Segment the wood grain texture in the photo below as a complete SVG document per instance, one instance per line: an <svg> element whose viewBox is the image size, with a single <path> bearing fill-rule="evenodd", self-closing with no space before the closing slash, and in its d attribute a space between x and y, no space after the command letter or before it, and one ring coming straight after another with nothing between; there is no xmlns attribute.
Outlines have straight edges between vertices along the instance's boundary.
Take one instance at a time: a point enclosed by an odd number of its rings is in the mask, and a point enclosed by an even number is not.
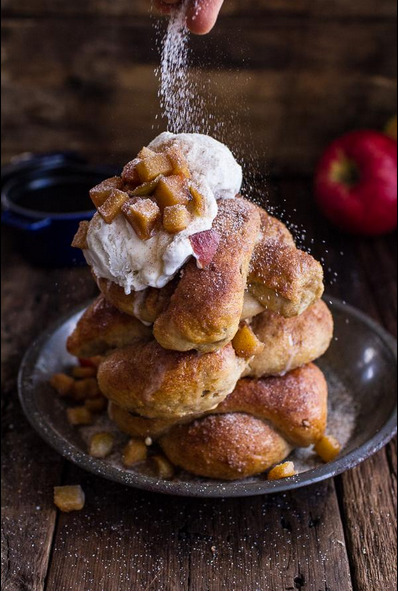
<svg viewBox="0 0 398 592"><path fill-rule="evenodd" d="M325 222L306 195L311 194L311 185L299 185L294 196L294 181L281 181L279 198L271 195L270 203L281 211L281 195L285 196L286 202L282 206L294 220L295 235L300 236L304 226L303 247L310 247L314 255L323 261L326 273L327 292L361 309L383 325L391 334L396 334L396 234L381 238L371 239L351 237L337 232L335 228ZM345 473L336 480L353 581L353 590L396 590L396 503L397 489L396 440L355 469ZM372 552L369 552L368 541L372 541Z"/></svg>
<svg viewBox="0 0 398 592"><path fill-rule="evenodd" d="M83 512L76 515L61 515L54 543L54 553L47 585L49 590L80 590L84 589L127 590L352 590L343 532L334 488L331 482L284 496L271 496L237 500L193 500L151 495L123 488L86 475L76 468L71 468L67 482L80 482L86 491L87 505Z"/></svg>
<svg viewBox="0 0 398 592"><path fill-rule="evenodd" d="M87 299L84 290L79 290L81 270L51 272L27 267L13 251L10 240L5 237L3 246L2 303L4 314L2 318L2 496L2 590L43 590L49 559L56 518L56 510L53 504L53 487L61 482L63 459L49 448L30 427L18 403L16 381L19 365L26 349L46 324L58 317L60 310L76 305L70 292L70 281L73 276L76 297L80 300L79 294ZM93 291L91 286L87 286L87 294L91 295Z"/></svg>
<svg viewBox="0 0 398 592"><path fill-rule="evenodd" d="M240 16L246 14L257 16L265 14L319 16L332 18L337 17L349 18L354 17L393 17L396 13L396 3L392 0L352 0L348 3L344 0L319 0L315 2L309 0L250 0L225 0L221 15L233 15ZM86 0L82 3L78 0L33 0L3 0L2 7L4 15L77 15L136 16L147 16L150 9L151 0Z"/></svg>
<svg viewBox="0 0 398 592"><path fill-rule="evenodd" d="M324 146L337 135L355 127L382 128L395 109L395 27L393 22L351 23L306 21L291 17L282 20L269 18L262 21L242 20L242 43L230 43L240 33L229 21L208 39L196 38L192 44L194 59L191 80L205 100L207 116L212 115L219 128L216 134L239 152L248 153L264 167L268 166L273 173L310 173ZM110 22L102 17L88 23L77 18L64 20L51 18L46 20L28 19L6 19L3 24L3 161L24 150L43 151L66 148L79 150L96 160L122 164L153 136L155 129L164 129L165 122L155 118L159 110L157 94L158 83L153 70L159 59L155 50L154 33L150 25L138 19ZM195 67L200 64L205 68L200 71Z"/></svg>
<svg viewBox="0 0 398 592"><path fill-rule="evenodd" d="M342 515L347 539L347 544L350 549L353 581L354 590L396 590L396 526L397 522L396 501L397 484L396 463L396 440L387 449L383 450L355 469L340 477ZM371 502L377 498L377 511ZM371 541L372 552L369 552L368 541ZM390 463L388 458L389 454L393 454Z"/></svg>

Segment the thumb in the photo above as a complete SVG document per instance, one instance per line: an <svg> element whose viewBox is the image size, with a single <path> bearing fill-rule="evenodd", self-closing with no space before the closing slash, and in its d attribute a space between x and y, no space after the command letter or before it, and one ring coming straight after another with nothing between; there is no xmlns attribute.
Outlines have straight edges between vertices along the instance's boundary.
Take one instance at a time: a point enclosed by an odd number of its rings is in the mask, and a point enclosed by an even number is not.
<svg viewBox="0 0 398 592"><path fill-rule="evenodd" d="M187 13L187 26L192 32L199 35L203 35L209 32L214 26L217 20L221 8L223 4L224 0L191 0ZM174 3L174 0L168 0L170 1Z"/></svg>

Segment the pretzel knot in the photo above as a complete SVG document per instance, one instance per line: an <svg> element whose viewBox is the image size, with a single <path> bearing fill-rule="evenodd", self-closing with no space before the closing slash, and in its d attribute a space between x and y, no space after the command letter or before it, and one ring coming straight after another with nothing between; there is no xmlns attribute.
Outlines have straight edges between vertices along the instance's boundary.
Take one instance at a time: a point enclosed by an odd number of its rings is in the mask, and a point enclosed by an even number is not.
<svg viewBox="0 0 398 592"><path fill-rule="evenodd" d="M93 275L102 293L82 316L67 342L69 352L79 357L104 356L98 370L98 381L101 391L109 399L109 415L121 430L133 436L154 438L173 463L197 475L222 479L237 479L260 473L286 457L295 446L307 446L318 441L325 431L327 410L327 386L321 371L311 363L327 350L333 335L333 320L325 303L320 299L323 292L323 268L308 254L296 248L292 235L283 224L249 201L239 196L234 199L220 200L212 229L218 238L213 256L200 267L192 256L176 276L161 289L150 288L128 294L112 281ZM76 239L84 249L84 235ZM111 186L121 185L116 177ZM108 185L100 191L110 192Z"/></svg>
<svg viewBox="0 0 398 592"><path fill-rule="evenodd" d="M257 379L246 378L239 380L234 390L217 408L202 415L170 420L149 419L131 414L113 403L109 404L109 416L122 431L134 437L150 437L157 440L165 453L174 464L192 473L202 476L221 479L239 479L263 472L286 457L295 446L305 447L317 442L322 436L326 427L327 405L327 385L322 372L313 364L309 364L288 373L283 377L272 377Z"/></svg>

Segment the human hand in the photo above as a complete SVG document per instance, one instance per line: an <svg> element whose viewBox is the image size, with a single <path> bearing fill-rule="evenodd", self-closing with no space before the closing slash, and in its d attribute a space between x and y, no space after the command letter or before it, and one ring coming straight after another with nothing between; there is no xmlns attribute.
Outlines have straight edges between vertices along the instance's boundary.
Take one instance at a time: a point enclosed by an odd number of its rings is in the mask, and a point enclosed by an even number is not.
<svg viewBox="0 0 398 592"><path fill-rule="evenodd" d="M187 19L187 27L194 33L200 35L208 33L214 26L221 8L224 0L188 0ZM176 6L180 4L182 0L155 0L155 4L160 11L165 14L171 14L175 10Z"/></svg>

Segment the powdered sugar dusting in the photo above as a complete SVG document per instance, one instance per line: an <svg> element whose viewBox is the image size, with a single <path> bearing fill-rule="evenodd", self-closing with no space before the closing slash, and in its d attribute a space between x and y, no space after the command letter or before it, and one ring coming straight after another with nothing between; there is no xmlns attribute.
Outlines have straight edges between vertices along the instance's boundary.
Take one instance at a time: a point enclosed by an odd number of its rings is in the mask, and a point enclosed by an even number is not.
<svg viewBox="0 0 398 592"><path fill-rule="evenodd" d="M203 131L203 126L193 124L195 114L203 112L203 105L198 104L198 98L191 83L188 72L189 56L188 42L189 38L189 32L186 26L186 13L188 1L183 0L180 7L176 9L170 17L166 33L161 43L161 64L157 72L160 84L159 89L159 97L163 116L167 119L169 131L176 133L198 131Z"/></svg>
<svg viewBox="0 0 398 592"><path fill-rule="evenodd" d="M336 437L344 451L354 431L355 427L357 411L354 398L352 394L338 376L327 368L323 368L327 380L329 393L328 404L328 417L326 434ZM296 471L300 473L319 466L320 462L319 458L315 453L312 446L304 449L296 449L292 454L290 458L294 462Z"/></svg>

